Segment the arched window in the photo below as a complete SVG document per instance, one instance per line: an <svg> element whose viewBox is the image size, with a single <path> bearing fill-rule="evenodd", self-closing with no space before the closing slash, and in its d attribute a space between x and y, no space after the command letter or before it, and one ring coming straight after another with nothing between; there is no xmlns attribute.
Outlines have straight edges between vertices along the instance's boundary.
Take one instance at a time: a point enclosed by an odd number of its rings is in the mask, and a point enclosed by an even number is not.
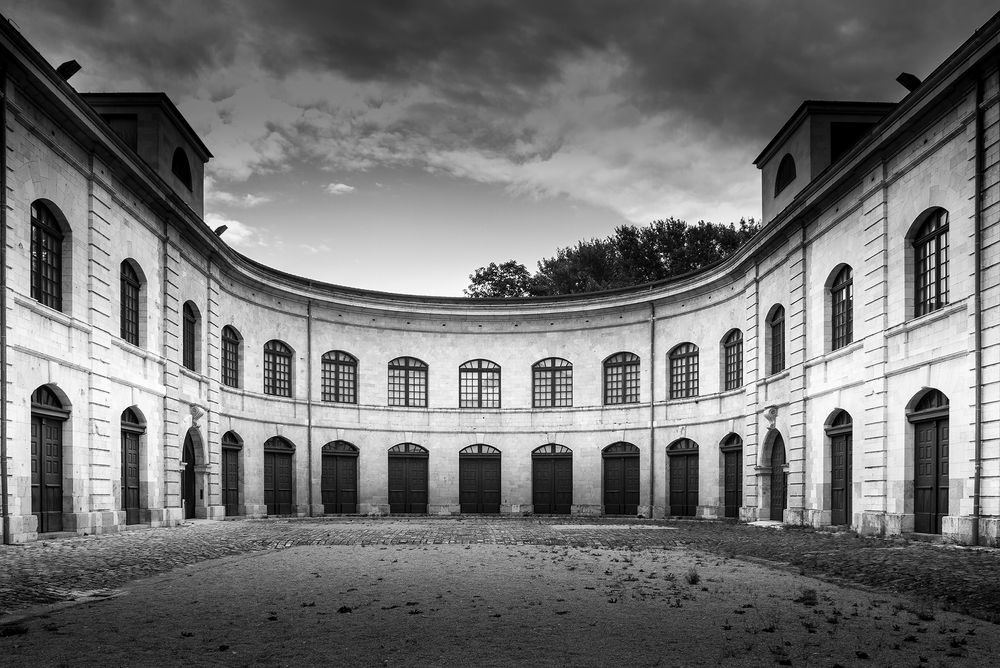
<svg viewBox="0 0 1000 668"><path fill-rule="evenodd" d="M630 403L635 403L639 402L640 364L640 358L631 352L621 352L607 358L603 363L604 371L604 403L608 405Z"/></svg>
<svg viewBox="0 0 1000 668"><path fill-rule="evenodd" d="M949 223L948 212L943 209L935 209L919 227L913 237L914 263L914 285L915 291L914 316L922 316L948 304L948 235Z"/></svg>
<svg viewBox="0 0 1000 668"><path fill-rule="evenodd" d="M240 357L242 338L235 328L228 325L223 327L221 338L221 380L224 385L236 388L240 387Z"/></svg>
<svg viewBox="0 0 1000 668"><path fill-rule="evenodd" d="M275 396L292 397L292 350L283 342L276 340L270 340L264 346L264 393Z"/></svg>
<svg viewBox="0 0 1000 668"><path fill-rule="evenodd" d="M676 399L694 397L699 395L699 350L697 346L689 342L678 345L669 353L670 377L670 399Z"/></svg>
<svg viewBox="0 0 1000 668"><path fill-rule="evenodd" d="M794 160L790 154L786 154L781 160L776 173L774 195L775 197L796 179L796 168Z"/></svg>
<svg viewBox="0 0 1000 668"><path fill-rule="evenodd" d="M500 366L491 361L483 359L467 361L459 367L460 397L460 408L500 408Z"/></svg>
<svg viewBox="0 0 1000 668"><path fill-rule="evenodd" d="M785 313L782 305L776 305L772 309L767 319L767 328L768 346L770 358L769 373L774 374L785 369Z"/></svg>
<svg viewBox="0 0 1000 668"><path fill-rule="evenodd" d="M831 298L832 350L836 350L849 344L853 341L853 283L851 267L845 265L837 274L833 280L830 290Z"/></svg>
<svg viewBox="0 0 1000 668"><path fill-rule="evenodd" d="M551 357L537 362L532 366L533 386L533 407L540 408L563 407L569 407L573 405L573 368L571 363L564 359L555 357Z"/></svg>
<svg viewBox="0 0 1000 668"><path fill-rule="evenodd" d="M199 316L198 311L193 302L188 301L183 304L183 348L182 352L183 360L183 366L193 371L197 370L198 353L197 349L199 322Z"/></svg>
<svg viewBox="0 0 1000 668"><path fill-rule="evenodd" d="M389 361L388 366L388 402L390 406L427 407L427 387L428 365L419 359L408 357L400 357Z"/></svg>
<svg viewBox="0 0 1000 668"><path fill-rule="evenodd" d="M120 334L122 339L133 345L139 346L139 326L141 281L138 274L130 261L126 260L120 264Z"/></svg>
<svg viewBox="0 0 1000 668"><path fill-rule="evenodd" d="M63 234L54 213L43 202L37 201L31 204L31 296L40 303L56 310L62 311L62 254Z"/></svg>
<svg viewBox="0 0 1000 668"><path fill-rule="evenodd" d="M743 384L743 343L742 332L738 329L732 329L723 340L724 362L723 374L724 380L724 389L728 391L740 388Z"/></svg>
<svg viewBox="0 0 1000 668"><path fill-rule="evenodd" d="M322 401L326 402L349 403L357 403L357 370L358 362L355 357L343 351L336 350L325 353L321 358L322 392Z"/></svg>
<svg viewBox="0 0 1000 668"><path fill-rule="evenodd" d="M174 152L172 160L171 171L190 192L193 184L192 177L191 166L185 151L181 147L177 147Z"/></svg>

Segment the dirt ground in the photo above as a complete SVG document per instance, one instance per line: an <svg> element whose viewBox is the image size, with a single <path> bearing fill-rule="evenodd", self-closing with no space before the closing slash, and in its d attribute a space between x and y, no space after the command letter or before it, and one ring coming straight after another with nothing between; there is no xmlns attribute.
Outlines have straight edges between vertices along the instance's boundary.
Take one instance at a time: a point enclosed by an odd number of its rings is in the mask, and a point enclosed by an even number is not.
<svg viewBox="0 0 1000 668"><path fill-rule="evenodd" d="M842 587L751 563L684 550L612 550L543 546L463 545L302 547L217 559L131 583L110 598L43 610L0 629L0 664L25 666L202 665L296 666L301 665L479 665L675 666L702 665L884 666L993 665L1000 627L980 620L912 604L909 600Z"/></svg>

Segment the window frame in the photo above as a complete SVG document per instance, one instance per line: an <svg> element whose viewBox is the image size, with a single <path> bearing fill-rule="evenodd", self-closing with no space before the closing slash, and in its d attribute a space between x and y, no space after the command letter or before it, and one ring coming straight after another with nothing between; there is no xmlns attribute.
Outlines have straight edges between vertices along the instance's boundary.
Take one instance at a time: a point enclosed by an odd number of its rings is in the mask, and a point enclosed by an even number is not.
<svg viewBox="0 0 1000 668"><path fill-rule="evenodd" d="M772 308L767 320L769 343L768 350L770 358L768 364L769 375L780 373L786 369L785 356L785 308L779 304Z"/></svg>
<svg viewBox="0 0 1000 668"><path fill-rule="evenodd" d="M564 358L556 357L547 357L532 364L532 408L561 408L573 406L573 364Z"/></svg>
<svg viewBox="0 0 1000 668"><path fill-rule="evenodd" d="M197 330L199 325L200 318L196 306L190 300L183 303L182 310L182 366L194 372L197 372L198 354L197 346L198 334Z"/></svg>
<svg viewBox="0 0 1000 668"><path fill-rule="evenodd" d="M407 356L401 356L389 361L387 365L388 378L387 389L387 405L394 407L410 407L425 408L428 404L428 387L429 365L418 358ZM394 393L394 387L401 388ZM416 394L412 393L413 388L417 390Z"/></svg>
<svg viewBox="0 0 1000 668"><path fill-rule="evenodd" d="M120 338L132 345L140 346L140 305L142 282L140 277L132 263L127 260L123 260L120 266Z"/></svg>
<svg viewBox="0 0 1000 668"><path fill-rule="evenodd" d="M459 366L459 408L472 409L498 409L502 407L501 402L502 381L500 364L481 358L467 361ZM486 381L494 381L491 385Z"/></svg>
<svg viewBox="0 0 1000 668"><path fill-rule="evenodd" d="M603 361L603 395L604 405L618 405L639 403L641 388L641 358L633 353L625 351L621 351L610 356Z"/></svg>
<svg viewBox="0 0 1000 668"><path fill-rule="evenodd" d="M914 317L920 317L948 305L949 231L949 211L938 208L925 217L917 229L911 242L913 255L913 277ZM934 276L933 280L925 280L933 272ZM930 259L932 263L926 263Z"/></svg>
<svg viewBox="0 0 1000 668"><path fill-rule="evenodd" d="M220 365L221 369L220 380L223 385L237 389L241 387L240 368L240 354L242 346L242 338L236 329L230 325L225 325L222 329L220 340Z"/></svg>
<svg viewBox="0 0 1000 668"><path fill-rule="evenodd" d="M741 329L734 328L723 338L723 383L724 391L736 390L743 386L743 338Z"/></svg>
<svg viewBox="0 0 1000 668"><path fill-rule="evenodd" d="M263 392L268 395L289 398L293 396L293 350L281 340L273 339L265 343L263 349Z"/></svg>
<svg viewBox="0 0 1000 668"><path fill-rule="evenodd" d="M61 228L54 212L43 201L34 201L30 208L31 221L30 250L30 282L31 298L45 306L63 312L63 245L66 236Z"/></svg>
<svg viewBox="0 0 1000 668"><path fill-rule="evenodd" d="M323 354L321 358L321 398L322 402L357 404L358 359L351 354L341 350L332 350Z"/></svg>
<svg viewBox="0 0 1000 668"><path fill-rule="evenodd" d="M853 271L849 265L845 265L839 269L834 277L830 288L831 310L831 350L834 351L849 345L853 342Z"/></svg>
<svg viewBox="0 0 1000 668"><path fill-rule="evenodd" d="M684 342L676 346L668 353L669 371L669 396L670 400L691 398L699 396L700 351L697 345L690 342Z"/></svg>

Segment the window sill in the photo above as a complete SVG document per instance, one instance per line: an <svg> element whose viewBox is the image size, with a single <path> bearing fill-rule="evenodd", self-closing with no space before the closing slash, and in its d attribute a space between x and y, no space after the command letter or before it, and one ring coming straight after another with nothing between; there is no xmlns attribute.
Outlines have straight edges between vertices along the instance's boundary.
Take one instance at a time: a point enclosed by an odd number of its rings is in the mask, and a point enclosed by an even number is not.
<svg viewBox="0 0 1000 668"><path fill-rule="evenodd" d="M806 362L803 366L807 369L817 365L827 363L843 357L849 356L856 351L863 348L863 341L855 341L834 351L827 352L825 354Z"/></svg>
<svg viewBox="0 0 1000 668"><path fill-rule="evenodd" d="M127 353L150 361L154 361L162 364L164 361L158 356L143 348L134 345L118 337L112 337L112 344Z"/></svg>
<svg viewBox="0 0 1000 668"><path fill-rule="evenodd" d="M956 313L967 310L967 305L965 300L943 307L929 313L913 318L902 323L886 329L884 334L889 337L903 333L907 333L933 322L947 318Z"/></svg>
<svg viewBox="0 0 1000 668"><path fill-rule="evenodd" d="M68 327L71 327L89 333L93 332L93 328L88 324L62 312L44 305L33 299L28 299L15 294L14 299L15 303L43 317L60 323Z"/></svg>

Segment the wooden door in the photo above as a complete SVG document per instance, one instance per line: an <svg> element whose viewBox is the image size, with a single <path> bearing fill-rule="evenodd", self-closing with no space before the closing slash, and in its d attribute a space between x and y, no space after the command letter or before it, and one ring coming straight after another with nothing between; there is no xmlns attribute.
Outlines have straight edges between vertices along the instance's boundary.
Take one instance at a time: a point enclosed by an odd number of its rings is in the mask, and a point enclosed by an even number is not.
<svg viewBox="0 0 1000 668"><path fill-rule="evenodd" d="M234 516L239 515L239 458L240 450L236 448L222 448L222 493L226 516Z"/></svg>
<svg viewBox="0 0 1000 668"><path fill-rule="evenodd" d="M62 531L62 437L63 421L55 418L33 415L31 422L31 439L32 513L37 519L39 532L53 532Z"/></svg>
<svg viewBox="0 0 1000 668"><path fill-rule="evenodd" d="M417 457L389 455L389 495L390 513L426 513L428 498L427 486L428 472L428 457Z"/></svg>
<svg viewBox="0 0 1000 668"><path fill-rule="evenodd" d="M192 441L190 435L186 437L183 451L185 466L182 476L182 503L184 507L184 515L185 519L190 519L195 518L196 514L195 508L196 504L195 497L196 490L195 477L195 455Z"/></svg>
<svg viewBox="0 0 1000 668"><path fill-rule="evenodd" d="M635 515L638 511L639 489L639 456L607 456L603 459L604 469L604 513L611 515Z"/></svg>
<svg viewBox="0 0 1000 668"><path fill-rule="evenodd" d="M268 515L287 515L294 513L292 479L292 454L281 452L264 452L265 481L265 503Z"/></svg>
<svg viewBox="0 0 1000 668"><path fill-rule="evenodd" d="M357 457L346 455L323 455L322 460L321 489L322 498L325 513L338 513L351 514L357 512Z"/></svg>
<svg viewBox="0 0 1000 668"><path fill-rule="evenodd" d="M459 479L460 507L462 513L500 513L500 456L490 456L460 455L459 461L460 465Z"/></svg>
<svg viewBox="0 0 1000 668"><path fill-rule="evenodd" d="M787 474L784 466L786 461L783 440L778 436L772 446L771 461L770 519L776 521L784 521L784 511L787 506Z"/></svg>
<svg viewBox="0 0 1000 668"><path fill-rule="evenodd" d="M570 514L572 505L572 457L562 456L534 456L532 461L533 471L532 482L534 514Z"/></svg>
<svg viewBox="0 0 1000 668"><path fill-rule="evenodd" d="M698 457L697 453L682 455L673 455L669 457L670 475L670 514L676 516L696 516L698 501Z"/></svg>
<svg viewBox="0 0 1000 668"><path fill-rule="evenodd" d="M948 514L949 472L949 422L947 418L915 423L915 448L914 531L918 533L940 534L942 530L942 518Z"/></svg>
<svg viewBox="0 0 1000 668"><path fill-rule="evenodd" d="M742 449L724 451L724 499L725 507L724 516L728 518L738 518L740 508L742 504L742 470L743 464Z"/></svg>
<svg viewBox="0 0 1000 668"><path fill-rule="evenodd" d="M851 502L852 435L848 433L831 435L831 525L843 525L850 524L852 515Z"/></svg>
<svg viewBox="0 0 1000 668"><path fill-rule="evenodd" d="M122 507L126 514L126 524L137 524L141 521L140 502L140 484L139 461L140 433L124 430L121 433L122 469L121 489L122 501Z"/></svg>

